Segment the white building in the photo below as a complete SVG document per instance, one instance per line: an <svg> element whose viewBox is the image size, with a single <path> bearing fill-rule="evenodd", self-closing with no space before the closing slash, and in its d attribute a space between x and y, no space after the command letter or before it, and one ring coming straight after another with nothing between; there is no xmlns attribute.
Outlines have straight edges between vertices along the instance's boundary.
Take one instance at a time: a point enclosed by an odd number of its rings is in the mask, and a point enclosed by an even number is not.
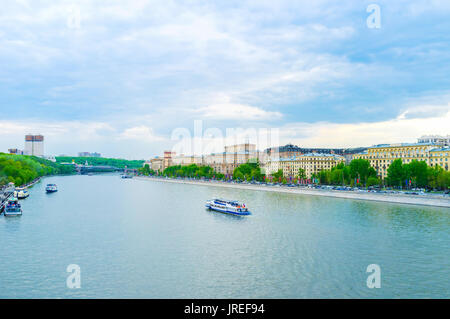
<svg viewBox="0 0 450 319"><path fill-rule="evenodd" d="M27 155L31 155L41 157L44 155L44 136L40 135L31 135L31 134L25 136L25 148L24 153Z"/></svg>
<svg viewBox="0 0 450 319"><path fill-rule="evenodd" d="M418 139L418 143L432 143L437 144L443 146L450 146L450 135L445 136L437 135L424 135Z"/></svg>

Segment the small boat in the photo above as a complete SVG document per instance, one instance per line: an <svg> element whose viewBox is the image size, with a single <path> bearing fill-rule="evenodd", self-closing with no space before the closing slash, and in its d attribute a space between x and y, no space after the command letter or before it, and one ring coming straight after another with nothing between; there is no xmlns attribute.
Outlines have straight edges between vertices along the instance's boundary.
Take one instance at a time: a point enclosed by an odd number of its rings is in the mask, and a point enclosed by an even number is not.
<svg viewBox="0 0 450 319"><path fill-rule="evenodd" d="M219 212L242 216L243 215L250 215L250 213L244 203L239 203L238 201L221 199L214 199L212 200L208 200L205 205L205 207L211 210L217 211Z"/></svg>
<svg viewBox="0 0 450 319"><path fill-rule="evenodd" d="M56 184L47 184L46 188L46 192L49 193L57 192L58 190Z"/></svg>
<svg viewBox="0 0 450 319"><path fill-rule="evenodd" d="M27 189L25 188L16 188L16 191L14 192L14 196L18 198L20 201L20 199L24 199L28 197L29 195L29 193Z"/></svg>
<svg viewBox="0 0 450 319"><path fill-rule="evenodd" d="M120 176L122 177L121 178L125 179L128 178L133 178L133 176L132 175L124 174Z"/></svg>
<svg viewBox="0 0 450 319"><path fill-rule="evenodd" d="M21 205L18 200L17 198L13 197L9 199L8 199L5 205L4 210L4 215L7 216L17 216L22 215L22 210Z"/></svg>

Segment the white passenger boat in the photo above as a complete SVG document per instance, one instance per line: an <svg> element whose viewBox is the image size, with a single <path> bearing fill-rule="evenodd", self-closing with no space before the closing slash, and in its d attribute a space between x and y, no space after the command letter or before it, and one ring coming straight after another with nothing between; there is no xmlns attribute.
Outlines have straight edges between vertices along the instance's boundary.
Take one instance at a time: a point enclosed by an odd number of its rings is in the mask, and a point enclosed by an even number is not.
<svg viewBox="0 0 450 319"><path fill-rule="evenodd" d="M29 193L27 189L25 188L16 188L16 191L14 192L14 196L18 198L20 201L20 199L24 199L28 197L29 195Z"/></svg>
<svg viewBox="0 0 450 319"><path fill-rule="evenodd" d="M15 216L22 215L22 210L21 205L18 200L17 198L13 197L9 199L8 199L6 205L5 203L4 214L6 216Z"/></svg>
<svg viewBox="0 0 450 319"><path fill-rule="evenodd" d="M205 205L207 208L215 211L236 215L250 215L250 213L244 203L239 203L238 201L221 199L211 199L213 200L208 200Z"/></svg>
<svg viewBox="0 0 450 319"><path fill-rule="evenodd" d="M57 192L58 189L57 188L56 184L47 184L46 188L46 192L49 193Z"/></svg>

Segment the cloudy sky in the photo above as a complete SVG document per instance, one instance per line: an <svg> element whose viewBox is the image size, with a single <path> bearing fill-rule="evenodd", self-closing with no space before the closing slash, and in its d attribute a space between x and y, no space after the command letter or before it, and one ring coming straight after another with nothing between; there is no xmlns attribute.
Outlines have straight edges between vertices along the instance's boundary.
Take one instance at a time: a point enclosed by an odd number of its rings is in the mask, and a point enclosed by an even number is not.
<svg viewBox="0 0 450 319"><path fill-rule="evenodd" d="M195 121L201 121L203 129L213 128L224 133L227 128L278 128L280 144L290 142L303 146L340 147L367 146L378 143L413 142L422 134L450 134L450 2L446 0L380 1L271 0L181 1L108 0L94 1L17 0L4 2L0 11L0 152L12 147L23 148L24 133L44 133L46 154L75 154L81 151L99 152L106 156L140 159L151 157L174 146L173 131L181 128L193 132ZM380 6L381 28L368 28L367 18L372 14L366 10L371 2Z"/></svg>

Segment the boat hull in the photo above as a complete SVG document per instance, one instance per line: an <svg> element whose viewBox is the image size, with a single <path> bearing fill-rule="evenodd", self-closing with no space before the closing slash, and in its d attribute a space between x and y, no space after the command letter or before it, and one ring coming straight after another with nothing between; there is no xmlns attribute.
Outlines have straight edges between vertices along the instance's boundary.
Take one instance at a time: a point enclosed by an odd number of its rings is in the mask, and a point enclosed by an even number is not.
<svg viewBox="0 0 450 319"><path fill-rule="evenodd" d="M241 212L232 211L225 208L215 207L213 207L209 205L205 205L206 208L210 210L227 214L230 214L240 216L244 216L251 215L251 213L249 211Z"/></svg>
<svg viewBox="0 0 450 319"><path fill-rule="evenodd" d="M17 197L20 201L20 199L24 199L28 197L29 197L29 193L28 192L26 193L20 193L20 191L17 195Z"/></svg>
<svg viewBox="0 0 450 319"><path fill-rule="evenodd" d="M47 193L53 193L57 192L57 190L46 190Z"/></svg>
<svg viewBox="0 0 450 319"><path fill-rule="evenodd" d="M18 212L9 212L5 211L4 214L6 216L20 216L22 215L22 211Z"/></svg>

